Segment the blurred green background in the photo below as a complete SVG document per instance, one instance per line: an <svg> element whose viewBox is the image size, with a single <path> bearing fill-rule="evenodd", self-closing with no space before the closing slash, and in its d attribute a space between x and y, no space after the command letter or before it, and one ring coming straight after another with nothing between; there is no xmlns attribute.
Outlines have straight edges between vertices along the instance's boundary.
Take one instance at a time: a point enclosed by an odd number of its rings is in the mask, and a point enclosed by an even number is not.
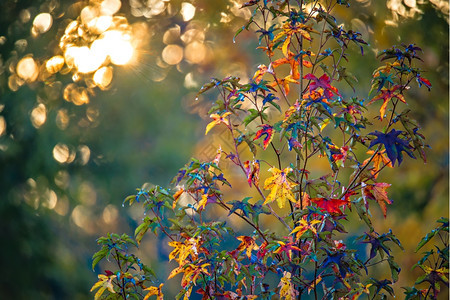
<svg viewBox="0 0 450 300"><path fill-rule="evenodd" d="M204 137L204 127L208 118L207 110L214 99L205 96L195 101L196 91L211 77L234 75L246 79L252 76L258 64L266 62L257 49L257 39L251 33L243 32L233 44L233 35L251 13L248 9L240 9L240 2L232 0L159 1L120 0L88 1L50 0L3 0L0 4L0 201L0 264L4 273L0 278L0 299L88 299L93 297L89 290L98 275L91 270L91 256L97 249L96 238L109 232L132 234L142 215L139 209L122 208L123 199L145 183L166 185L191 156L209 158L218 145ZM414 88L409 91L407 100L430 145L427 164L408 158L399 169L388 170L384 176L396 185L388 193L394 201L387 219L377 216L376 228L383 233L391 227L407 249L395 255L403 269L398 286L413 284L415 273L409 271L417 259L413 251L420 238L433 227L437 218L448 215L448 132L449 50L448 1L354 0L349 9L342 8L337 11L338 22L363 34L363 38L371 45L362 57L356 47L352 50L347 68L359 79L357 91L361 97L367 97L372 71L377 67L376 52L401 43L415 43L423 49L423 75L433 83L432 91ZM88 6L102 9L111 16L116 28L137 37L132 43L135 50L132 61L125 63L110 61L102 72L74 73L74 65L80 67L76 57L65 56L71 46L87 44L98 36L95 32L69 28L80 15L88 21L93 12L83 9ZM148 239L141 248L142 256L155 260L155 241ZM62 65L58 60L62 57L73 64ZM149 262L157 268L162 261Z"/></svg>

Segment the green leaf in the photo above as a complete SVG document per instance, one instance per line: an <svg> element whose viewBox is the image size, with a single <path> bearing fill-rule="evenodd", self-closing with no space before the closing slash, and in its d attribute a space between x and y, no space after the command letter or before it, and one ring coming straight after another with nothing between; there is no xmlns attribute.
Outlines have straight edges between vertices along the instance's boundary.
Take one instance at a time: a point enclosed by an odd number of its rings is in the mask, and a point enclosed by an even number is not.
<svg viewBox="0 0 450 300"><path fill-rule="evenodd" d="M149 217L145 217L144 222L139 225L136 229L134 234L137 243L140 244L141 241L143 237L148 230L149 229L149 225L153 222Z"/></svg>
<svg viewBox="0 0 450 300"><path fill-rule="evenodd" d="M259 112L257 110L253 109L248 109L248 110L250 113L250 115L246 116L242 123L246 126L254 120L259 116Z"/></svg>
<svg viewBox="0 0 450 300"><path fill-rule="evenodd" d="M388 258L388 261L391 272L391 274L393 282L397 282L398 280L398 276L401 270L400 266L394 261L394 257L392 256Z"/></svg>
<svg viewBox="0 0 450 300"><path fill-rule="evenodd" d="M109 251L107 247L105 246L103 246L101 250L97 252L93 255L92 269L94 270L95 266L104 258L109 254Z"/></svg>
<svg viewBox="0 0 450 300"><path fill-rule="evenodd" d="M424 237L422 239L419 243L415 251L416 252L420 249L432 239L435 235L437 230L435 229L430 232Z"/></svg>

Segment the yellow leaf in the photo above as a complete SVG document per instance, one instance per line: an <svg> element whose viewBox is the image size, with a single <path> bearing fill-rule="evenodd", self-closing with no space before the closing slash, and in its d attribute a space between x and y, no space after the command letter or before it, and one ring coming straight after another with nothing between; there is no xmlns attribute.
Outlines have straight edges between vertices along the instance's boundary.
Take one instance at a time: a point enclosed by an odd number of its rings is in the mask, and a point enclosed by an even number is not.
<svg viewBox="0 0 450 300"><path fill-rule="evenodd" d="M207 203L208 197L208 195L207 194L203 194L200 201L198 203L198 209L200 210L204 209Z"/></svg>
<svg viewBox="0 0 450 300"><path fill-rule="evenodd" d="M259 248L253 238L248 236L238 236L237 239L241 241L241 243L238 247L237 250L240 251L245 250L248 257L249 259L251 256L251 251L254 250L258 250Z"/></svg>
<svg viewBox="0 0 450 300"><path fill-rule="evenodd" d="M317 276L316 279L311 283L310 284L308 287L308 293L309 295L310 291L314 289L317 285L317 284L321 282L322 278L319 274L318 278Z"/></svg>
<svg viewBox="0 0 450 300"><path fill-rule="evenodd" d="M148 300L149 297L155 295L157 296L157 300L163 300L164 296L164 295L161 290L164 284L162 283L158 286L160 287L155 287L153 286L143 290L148 291L148 292L145 296L143 300Z"/></svg>
<svg viewBox="0 0 450 300"><path fill-rule="evenodd" d="M324 120L323 121L320 125L320 131L322 132L325 127L330 123L331 119L328 118Z"/></svg>
<svg viewBox="0 0 450 300"><path fill-rule="evenodd" d="M177 205L178 200L183 192L184 192L184 189L182 188L176 192L173 197L174 199L172 207L174 210L176 207L176 203Z"/></svg>
<svg viewBox="0 0 450 300"><path fill-rule="evenodd" d="M98 289L94 297L95 300L99 299L101 297L105 290L107 290L111 293L115 293L114 288L112 282L113 279L117 277L116 275L109 276L109 277L103 274L99 274L101 275L98 275L98 280L99 279L90 290L91 292L96 289Z"/></svg>
<svg viewBox="0 0 450 300"><path fill-rule="evenodd" d="M228 126L229 126L229 121L226 119L224 119L232 113L230 112L226 112L221 116L217 114L211 114L210 117L211 118L214 120L208 124L206 128L205 135L215 126L221 123L223 123Z"/></svg>
<svg viewBox="0 0 450 300"><path fill-rule="evenodd" d="M293 170L290 168L286 168L282 171L274 167L269 170L273 176L265 180L264 187L265 190L270 190L269 194L266 198L264 204L270 203L276 200L279 207L283 208L287 199L288 200L295 203L296 201L293 194L291 190L296 185L290 183L287 178L287 174Z"/></svg>
<svg viewBox="0 0 450 300"><path fill-rule="evenodd" d="M286 58L287 56L288 58L288 52L291 40L290 41L291 36L289 35L288 35L282 46L282 51Z"/></svg>
<svg viewBox="0 0 450 300"><path fill-rule="evenodd" d="M295 300L298 293L292 284L291 279L291 273L286 271L285 271L282 278L281 279L279 284L278 287L280 287L279 296L280 294L280 299L285 298L283 299L290 300Z"/></svg>
<svg viewBox="0 0 450 300"><path fill-rule="evenodd" d="M309 230L315 234L317 233L317 231L315 227L312 227L316 224L321 223L321 221L317 220L312 220L312 221L308 223L309 222L305 219L301 219L298 226L294 228L291 234L293 233L297 233L296 238L299 239L305 232Z"/></svg>

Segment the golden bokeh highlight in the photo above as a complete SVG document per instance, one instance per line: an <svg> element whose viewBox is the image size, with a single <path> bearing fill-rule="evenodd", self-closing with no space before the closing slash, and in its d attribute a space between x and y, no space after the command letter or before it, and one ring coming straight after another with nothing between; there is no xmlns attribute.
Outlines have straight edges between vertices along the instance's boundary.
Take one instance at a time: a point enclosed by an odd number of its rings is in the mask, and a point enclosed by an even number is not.
<svg viewBox="0 0 450 300"><path fill-rule="evenodd" d="M105 223L110 225L115 223L117 220L119 213L117 207L111 204L108 204L104 209L102 215L103 220Z"/></svg>
<svg viewBox="0 0 450 300"><path fill-rule="evenodd" d="M161 14L166 10L168 1L170 0L149 0L145 1L135 0L130 0L131 12L133 16L138 17L152 18L153 17Z"/></svg>
<svg viewBox="0 0 450 300"><path fill-rule="evenodd" d="M86 233L91 233L95 232L95 227L94 225L92 211L88 208L82 205L77 205L73 210L71 216L72 220L79 228L83 229Z"/></svg>
<svg viewBox="0 0 450 300"><path fill-rule="evenodd" d="M165 47L162 52L162 57L164 61L165 62L170 65L175 65L179 63L180 63L183 58L183 49L180 45L170 44Z"/></svg>
<svg viewBox="0 0 450 300"><path fill-rule="evenodd" d="M58 200L57 194L52 190L48 188L44 195L42 205L44 207L52 210L56 207Z"/></svg>
<svg viewBox="0 0 450 300"><path fill-rule="evenodd" d="M41 103L40 102L31 112L30 117L32 124L35 128L39 128L46 122L47 118L47 110L45 105Z"/></svg>
<svg viewBox="0 0 450 300"><path fill-rule="evenodd" d="M181 29L179 25L175 25L175 26L170 28L167 30L166 31L163 36L163 43L167 44L165 45L172 44L173 44L179 41L181 32Z"/></svg>
<svg viewBox="0 0 450 300"><path fill-rule="evenodd" d="M207 50L206 46L203 43L195 41L193 42L188 44L185 48L185 56L187 61L194 64L199 64L203 62L205 60L206 56Z"/></svg>
<svg viewBox="0 0 450 300"><path fill-rule="evenodd" d="M86 88L77 86L77 85L72 83L67 85L65 89L64 88L63 96L66 101L74 103L76 105L81 105L89 103L89 97Z"/></svg>
<svg viewBox="0 0 450 300"><path fill-rule="evenodd" d="M94 82L99 88L104 90L105 89L109 86L112 80L113 76L113 69L110 67L105 67L102 67L95 72L93 78Z"/></svg>
<svg viewBox="0 0 450 300"><path fill-rule="evenodd" d="M21 22L25 24L25 23L29 22L31 18L31 14L29 10L27 9L23 9L19 14L19 18Z"/></svg>
<svg viewBox="0 0 450 300"><path fill-rule="evenodd" d="M81 165L85 165L89 162L90 158L91 152L89 147L85 145L81 145L78 147L79 159Z"/></svg>
<svg viewBox="0 0 450 300"><path fill-rule="evenodd" d="M32 33L33 37L46 32L51 28L53 21L53 20L52 16L48 13L40 13L35 17L33 21Z"/></svg>
<svg viewBox="0 0 450 300"><path fill-rule="evenodd" d="M16 68L17 75L21 78L27 82L33 82L38 78L39 72L39 67L36 61L30 56L26 56L19 61Z"/></svg>
<svg viewBox="0 0 450 300"><path fill-rule="evenodd" d="M7 125L5 118L2 116L0 116L0 136L1 136L5 135L6 131Z"/></svg>
<svg viewBox="0 0 450 300"><path fill-rule="evenodd" d="M106 15L112 15L118 12L121 6L121 1L119 0L105 0L100 4L100 8L101 14Z"/></svg>
<svg viewBox="0 0 450 300"><path fill-rule="evenodd" d="M58 162L62 164L68 164L74 161L76 155L67 145L62 143L58 143L53 149L53 158Z"/></svg>
<svg viewBox="0 0 450 300"><path fill-rule="evenodd" d="M135 51L133 46L131 43L131 35L127 33L116 30L112 30L104 33L102 37L96 41L98 49L95 50L98 52L105 53L110 58L112 63L116 65L124 65L130 62L133 57Z"/></svg>
<svg viewBox="0 0 450 300"><path fill-rule="evenodd" d="M54 56L48 60L47 61L45 65L46 66L46 70L51 74L54 74L58 72L63 68L65 61L64 57L60 55L55 55L57 56Z"/></svg>
<svg viewBox="0 0 450 300"><path fill-rule="evenodd" d="M64 196L59 198L54 208L54 211L58 214L62 216L68 215L67 214L69 210L69 200L67 199L68 198Z"/></svg>
<svg viewBox="0 0 450 300"><path fill-rule="evenodd" d="M186 2L183 2L182 4L181 11L182 12L180 12L185 22L190 21L195 16L195 12L196 10L195 6L190 3Z"/></svg>

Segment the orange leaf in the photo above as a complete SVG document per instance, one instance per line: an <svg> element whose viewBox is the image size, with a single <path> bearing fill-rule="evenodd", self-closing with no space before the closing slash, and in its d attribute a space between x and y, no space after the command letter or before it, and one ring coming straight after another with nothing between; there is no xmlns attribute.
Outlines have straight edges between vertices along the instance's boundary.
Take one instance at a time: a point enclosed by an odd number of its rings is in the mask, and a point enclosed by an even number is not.
<svg viewBox="0 0 450 300"><path fill-rule="evenodd" d="M364 192L365 196L376 201L379 205L382 211L385 218L386 218L387 210L387 204L392 204L392 201L388 198L386 189L391 186L391 184L385 183L376 183L373 185L369 185L364 188Z"/></svg>

